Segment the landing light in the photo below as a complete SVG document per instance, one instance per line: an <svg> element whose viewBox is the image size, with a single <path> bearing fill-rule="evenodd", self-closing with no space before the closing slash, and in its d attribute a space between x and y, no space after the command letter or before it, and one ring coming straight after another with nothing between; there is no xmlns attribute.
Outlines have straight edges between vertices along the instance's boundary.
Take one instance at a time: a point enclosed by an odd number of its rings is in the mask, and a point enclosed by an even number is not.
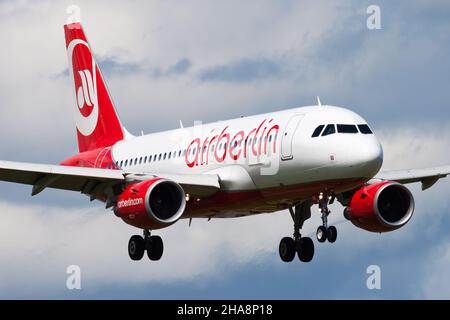
<svg viewBox="0 0 450 320"><path fill-rule="evenodd" d="M185 199L187 203L190 199L190 195L188 194L186 194Z"/></svg>

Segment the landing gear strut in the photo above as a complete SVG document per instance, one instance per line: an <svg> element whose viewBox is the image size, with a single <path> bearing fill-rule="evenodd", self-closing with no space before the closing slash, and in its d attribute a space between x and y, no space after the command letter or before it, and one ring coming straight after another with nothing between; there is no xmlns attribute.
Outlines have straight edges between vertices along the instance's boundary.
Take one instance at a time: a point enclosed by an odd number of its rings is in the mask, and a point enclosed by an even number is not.
<svg viewBox="0 0 450 320"><path fill-rule="evenodd" d="M328 216L331 212L328 207L328 205L333 203L335 199L334 195L329 197L325 196L321 193L319 196L319 202L318 202L322 217L322 226L319 226L316 232L316 237L319 242L325 242L327 239L331 243L335 243L337 236L337 229L333 226L328 227Z"/></svg>
<svg viewBox="0 0 450 320"><path fill-rule="evenodd" d="M287 237L283 238L280 243L279 247L279 251L280 257L284 262L290 262L294 259L296 252L301 262L307 262L311 261L314 255L314 245L312 240L308 237L302 237L300 231L303 225L304 221L310 218L311 214L310 207L311 209L311 203L308 201L300 204L295 207L295 209L289 208L290 213L294 223L294 231L293 238Z"/></svg>
<svg viewBox="0 0 450 320"><path fill-rule="evenodd" d="M159 260L162 256L163 252L163 242L160 236L151 236L150 231L148 230L144 230L143 237L138 235L133 235L130 239L128 245L128 252L131 259L136 261L141 260L146 250L147 251L147 255L150 260L155 261Z"/></svg>

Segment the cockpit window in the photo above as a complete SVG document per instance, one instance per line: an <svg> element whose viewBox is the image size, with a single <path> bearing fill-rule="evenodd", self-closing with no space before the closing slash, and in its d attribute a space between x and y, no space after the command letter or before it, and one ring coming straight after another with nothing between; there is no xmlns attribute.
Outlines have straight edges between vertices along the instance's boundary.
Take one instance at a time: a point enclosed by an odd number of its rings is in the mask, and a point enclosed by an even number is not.
<svg viewBox="0 0 450 320"><path fill-rule="evenodd" d="M364 124L360 124L359 126L358 124L359 131L363 134L373 134L373 133L369 127L368 125Z"/></svg>
<svg viewBox="0 0 450 320"><path fill-rule="evenodd" d="M321 125L317 127L314 131L312 135L312 137L318 137L322 131L324 127L324 125Z"/></svg>
<svg viewBox="0 0 450 320"><path fill-rule="evenodd" d="M328 124L322 134L322 136L330 135L335 133L336 132L335 127L335 125L333 124Z"/></svg>
<svg viewBox="0 0 450 320"><path fill-rule="evenodd" d="M358 129L357 129L356 125L346 124L337 124L337 129L338 133L348 133L353 134L358 133Z"/></svg>

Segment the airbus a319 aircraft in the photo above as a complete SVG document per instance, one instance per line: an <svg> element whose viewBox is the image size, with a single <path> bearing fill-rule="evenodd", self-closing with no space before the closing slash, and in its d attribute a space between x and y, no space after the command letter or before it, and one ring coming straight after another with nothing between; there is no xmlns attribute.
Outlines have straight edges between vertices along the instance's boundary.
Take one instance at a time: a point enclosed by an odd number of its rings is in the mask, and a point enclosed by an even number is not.
<svg viewBox="0 0 450 320"><path fill-rule="evenodd" d="M301 236L303 223L311 217L311 207L318 204L323 222L317 229L316 236L318 242L336 242L337 228L328 225L329 205L337 200L345 207L344 216L357 227L373 232L387 232L401 228L411 219L414 209L414 198L404 184L420 182L425 190L450 173L450 166L413 170L379 172L383 159L382 147L365 120L352 111L339 107L321 105L320 101L314 106L296 108L191 127L139 136L133 136L123 127L80 23L76 22L64 26L70 73L74 82L75 96L74 111L79 153L55 165L0 161L0 180L32 185L32 195L36 195L47 188L53 188L80 192L95 200L101 201L126 223L143 230L143 235L133 235L128 242L128 252L131 260L140 260L146 252L150 260L159 260L163 253L163 240L150 232L170 226L180 219L205 218L232 218L273 212L288 209L293 221L293 236L283 238L279 245L279 255L283 261L290 262L297 256L303 262L311 261L314 254L314 244L311 238Z"/></svg>

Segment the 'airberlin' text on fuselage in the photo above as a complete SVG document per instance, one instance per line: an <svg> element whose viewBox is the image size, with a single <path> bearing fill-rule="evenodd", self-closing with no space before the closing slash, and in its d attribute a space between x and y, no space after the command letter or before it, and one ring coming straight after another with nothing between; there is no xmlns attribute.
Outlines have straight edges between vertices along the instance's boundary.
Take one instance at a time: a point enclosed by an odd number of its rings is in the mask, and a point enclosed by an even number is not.
<svg viewBox="0 0 450 320"><path fill-rule="evenodd" d="M272 123L273 119L268 120L264 119L260 124L246 133L242 129L233 135L227 131L230 126L225 126L220 133L213 128L205 139L201 142L201 138L194 138L187 147L185 155L185 161L188 167L192 167L200 165L206 165L212 160L218 163L222 163L228 158L231 160L237 160L240 158L247 158L250 156L258 156L276 152L276 139L279 129L279 125ZM272 150L269 149L272 144Z"/></svg>

